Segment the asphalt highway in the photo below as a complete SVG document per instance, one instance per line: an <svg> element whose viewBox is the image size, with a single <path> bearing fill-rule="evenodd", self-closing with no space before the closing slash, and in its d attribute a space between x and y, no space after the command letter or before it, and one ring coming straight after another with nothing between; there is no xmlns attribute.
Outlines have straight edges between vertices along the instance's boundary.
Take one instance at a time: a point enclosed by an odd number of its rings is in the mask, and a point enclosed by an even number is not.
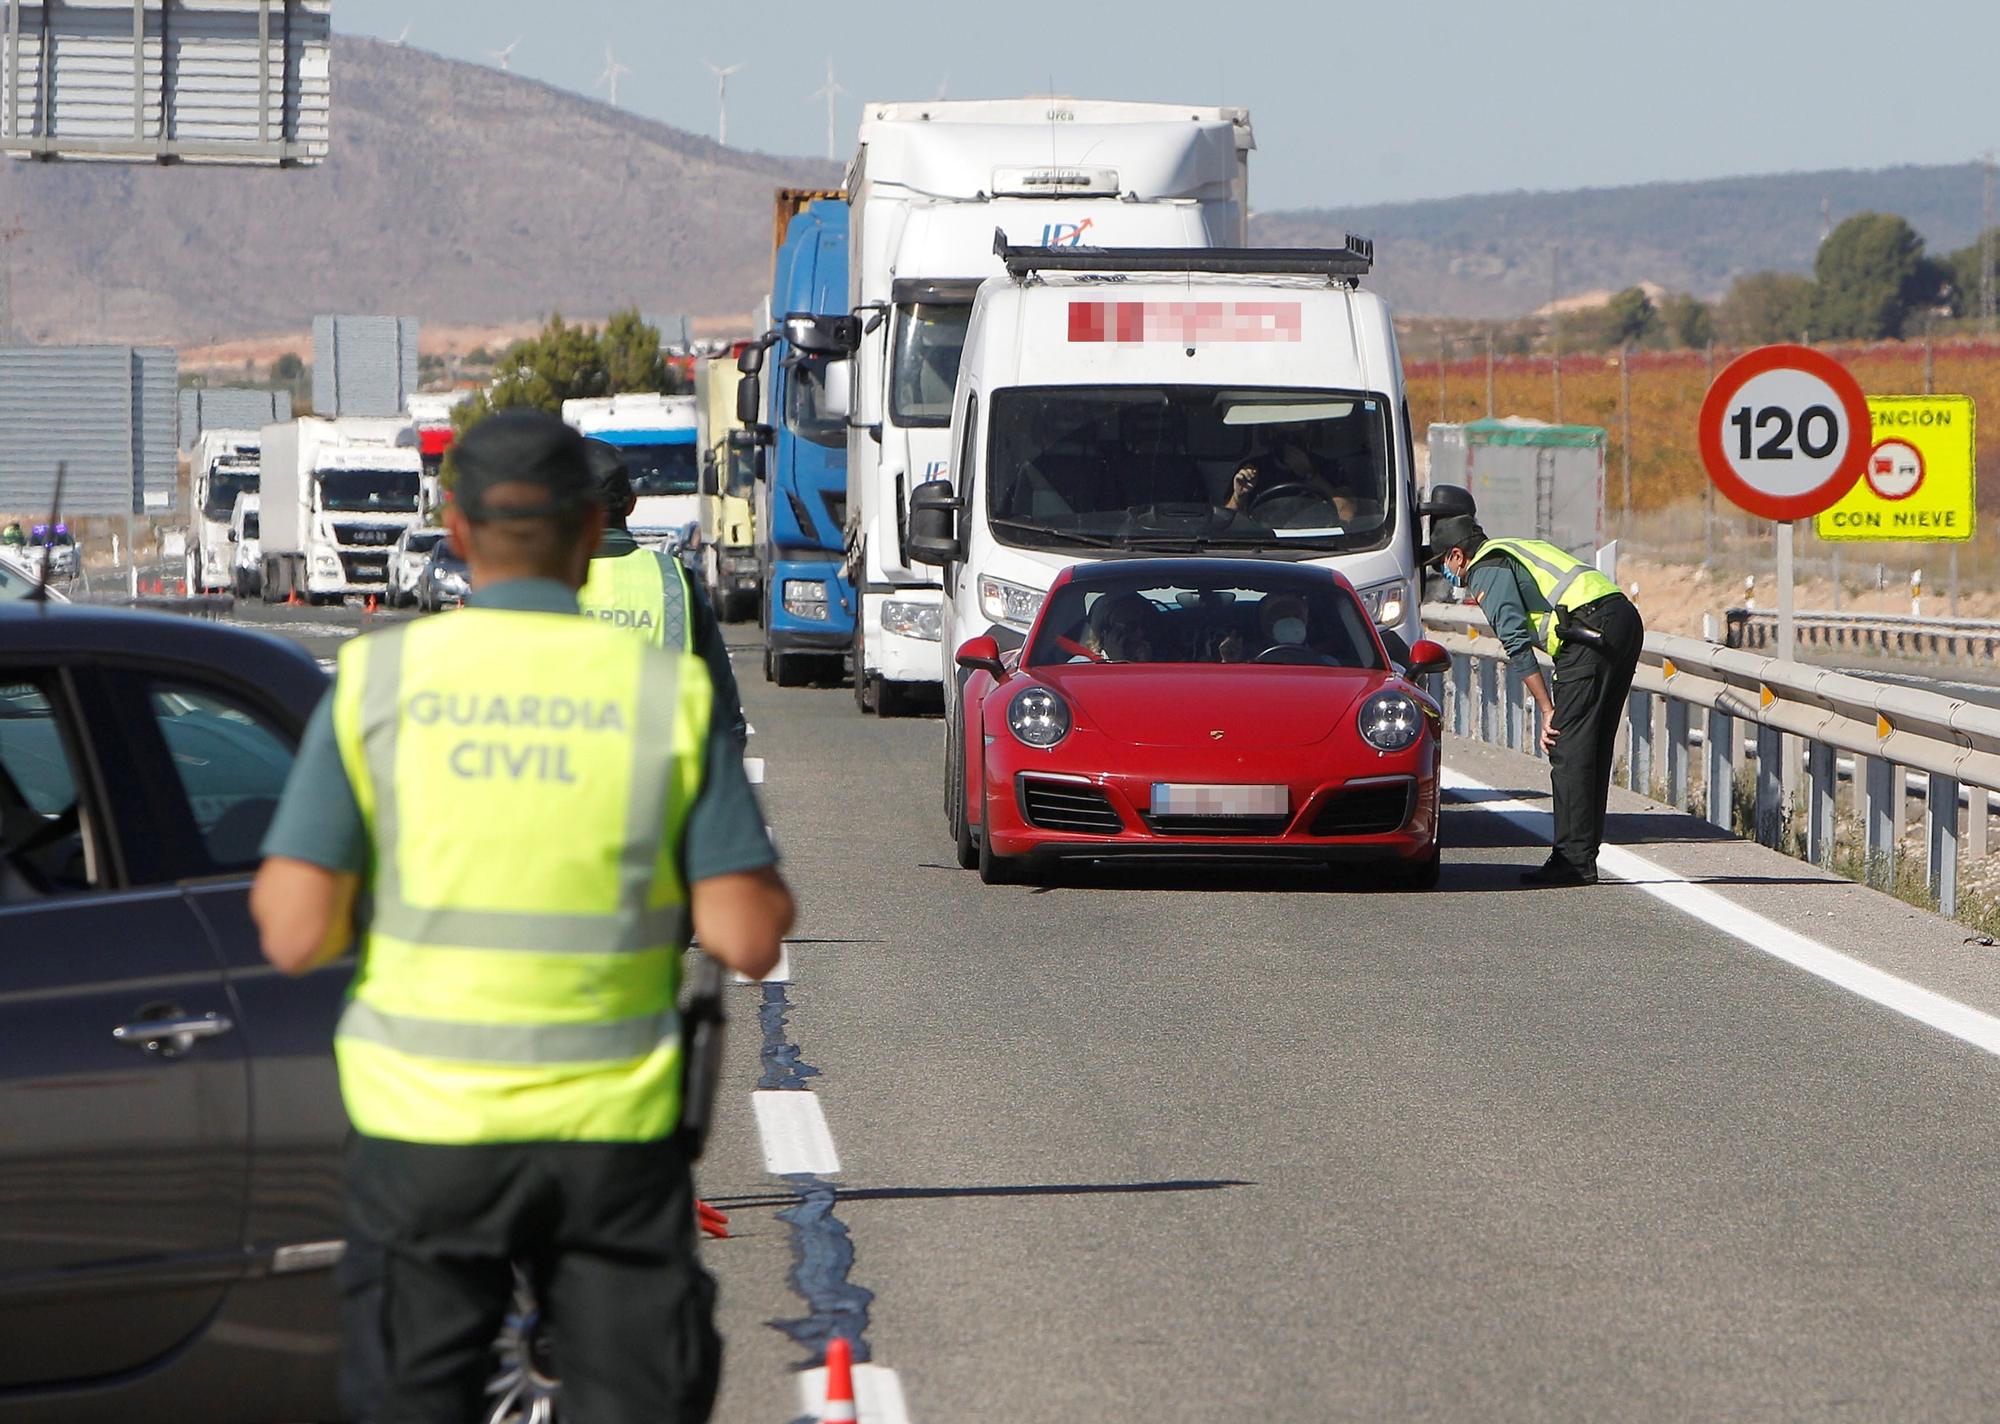
<svg viewBox="0 0 2000 1424"><path fill-rule="evenodd" d="M699 1184L737 1234L702 1248L720 1283L730 1360L718 1420L787 1421L805 1414L798 1374L832 1330L859 1341L865 1420L1991 1419L2000 1384L2000 1148L1991 1129L2000 1083L1992 1048L1934 1028L1893 989L1871 998L1828 979L1794 941L1982 1015L2000 1013L2000 962L1952 925L1621 795L1612 827L1629 881L1528 892L1514 878L1542 857L1530 834L1545 768L1487 747L1454 747L1443 884L1430 894L1376 890L1366 875L1129 869L1075 874L1052 889L986 887L952 865L940 810L941 722L862 720L845 689L778 690L763 683L752 630L731 629L769 815L803 910L778 983L734 987L726 1098ZM336 644L355 611L317 611L294 635Z"/></svg>

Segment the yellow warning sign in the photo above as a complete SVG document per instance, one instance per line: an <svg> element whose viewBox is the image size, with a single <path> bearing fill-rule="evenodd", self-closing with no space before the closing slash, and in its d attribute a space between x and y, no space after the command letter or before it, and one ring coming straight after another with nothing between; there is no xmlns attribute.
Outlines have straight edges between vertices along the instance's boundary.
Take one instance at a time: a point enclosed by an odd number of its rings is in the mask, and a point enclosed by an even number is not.
<svg viewBox="0 0 2000 1424"><path fill-rule="evenodd" d="M1965 395L1868 397L1872 429L1872 448L1862 476L1844 498L1816 517L1816 533L1824 540L1919 542L1959 542L1973 538L1975 510L1975 421L1973 400Z"/></svg>

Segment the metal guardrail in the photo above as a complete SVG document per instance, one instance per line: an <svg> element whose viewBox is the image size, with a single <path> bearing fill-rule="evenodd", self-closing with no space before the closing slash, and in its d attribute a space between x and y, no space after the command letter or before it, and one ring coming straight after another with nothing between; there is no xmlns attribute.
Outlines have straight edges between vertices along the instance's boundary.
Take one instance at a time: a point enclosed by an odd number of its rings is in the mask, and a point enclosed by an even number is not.
<svg viewBox="0 0 2000 1424"><path fill-rule="evenodd" d="M1949 657L1965 660L2000 658L2000 621L1925 617L1903 614L1808 611L1794 614L1796 641L1805 646ZM1738 606L1725 612L1725 642L1732 649L1772 647L1777 643L1777 614L1773 611Z"/></svg>
<svg viewBox="0 0 2000 1424"><path fill-rule="evenodd" d="M1666 800L1691 810L1692 758L1698 745L1705 762L1706 816L1714 825L1731 829L1737 723L1746 726L1744 757L1756 763L1754 832L1761 843L1779 848L1787 819L1788 742L1805 747L1802 783L1806 858L1825 867L1833 854L1840 752L1852 756L1870 883L1883 884L1890 877L1906 812L1906 770L1924 775L1926 881L1947 916L1957 909L1960 842L1976 858L1987 854L1989 793L2000 788L2000 709L1675 635L1648 633L1625 715L1626 784L1647 794L1653 790L1656 746L1663 751ZM1448 679L1447 709L1453 733L1529 751L1539 746L1539 717L1479 613L1455 604L1426 604L1423 625L1455 655ZM1957 810L1966 791L1972 811L1962 838Z"/></svg>

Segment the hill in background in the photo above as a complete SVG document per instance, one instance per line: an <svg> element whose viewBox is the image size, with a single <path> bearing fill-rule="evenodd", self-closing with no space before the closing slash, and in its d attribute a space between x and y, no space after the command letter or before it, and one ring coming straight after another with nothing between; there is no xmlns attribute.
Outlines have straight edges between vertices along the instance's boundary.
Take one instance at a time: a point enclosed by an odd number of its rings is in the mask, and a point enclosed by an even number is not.
<svg viewBox="0 0 2000 1424"><path fill-rule="evenodd" d="M1253 240L1266 245L1321 245L1349 230L1375 239L1379 274L1372 283L1403 314L1498 318L1526 315L1551 301L1550 248L1559 243L1561 292L1610 291L1646 282L1708 298L1720 296L1737 276L1764 269L1809 273L1827 214L1834 225L1860 211L1901 213L1926 239L1935 256L1971 243L1979 230L1984 175L1977 164L1787 174L1549 193L1521 192L1356 208L1260 214L1253 223Z"/></svg>
<svg viewBox="0 0 2000 1424"><path fill-rule="evenodd" d="M228 338L303 331L315 312L416 313L430 329L510 326L554 310L588 319L633 302L649 313L748 318L768 284L772 188L838 184L836 164L742 152L525 77L345 34L336 38L334 146L322 169L288 171L0 162L0 224L27 230L5 248L16 328L27 340L153 342L193 346ZM1379 286L1406 315L1512 316L1538 309L1550 298L1549 247L1560 242L1566 294L1649 282L1713 297L1737 275L1762 268L1809 270L1826 206L1834 221L1868 207L1905 214L1938 252L1972 241L1979 217L1981 172L1965 166L1788 175L1557 193L1515 193L1350 209L1260 214L1252 225L1257 242L1312 246L1350 229L1377 239Z"/></svg>
<svg viewBox="0 0 2000 1424"><path fill-rule="evenodd" d="M27 231L10 246L15 328L30 341L112 340L199 344L219 337L304 330L314 312L410 313L443 326L502 324L551 310L593 317L634 302L649 313L750 314L768 285L773 187L838 185L836 165L741 152L533 80L387 43L345 35L335 37L333 149L322 168L290 171L0 162L0 209Z"/></svg>

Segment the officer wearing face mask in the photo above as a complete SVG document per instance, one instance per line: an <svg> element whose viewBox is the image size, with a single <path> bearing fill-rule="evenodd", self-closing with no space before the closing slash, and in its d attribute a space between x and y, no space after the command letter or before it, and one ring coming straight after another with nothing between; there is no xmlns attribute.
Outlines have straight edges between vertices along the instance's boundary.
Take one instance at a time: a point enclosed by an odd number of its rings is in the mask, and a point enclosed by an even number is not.
<svg viewBox="0 0 2000 1424"><path fill-rule="evenodd" d="M1579 885L1596 883L1617 727L1642 648L1644 629L1638 611L1610 578L1559 547L1536 539L1490 539L1470 513L1435 518L1429 545L1449 583L1468 586L1478 607L1509 655L1510 667L1538 708L1542 722L1541 747L1550 755L1555 844L1545 865L1520 877L1531 885ZM1534 654L1539 646L1555 660L1553 696Z"/></svg>

